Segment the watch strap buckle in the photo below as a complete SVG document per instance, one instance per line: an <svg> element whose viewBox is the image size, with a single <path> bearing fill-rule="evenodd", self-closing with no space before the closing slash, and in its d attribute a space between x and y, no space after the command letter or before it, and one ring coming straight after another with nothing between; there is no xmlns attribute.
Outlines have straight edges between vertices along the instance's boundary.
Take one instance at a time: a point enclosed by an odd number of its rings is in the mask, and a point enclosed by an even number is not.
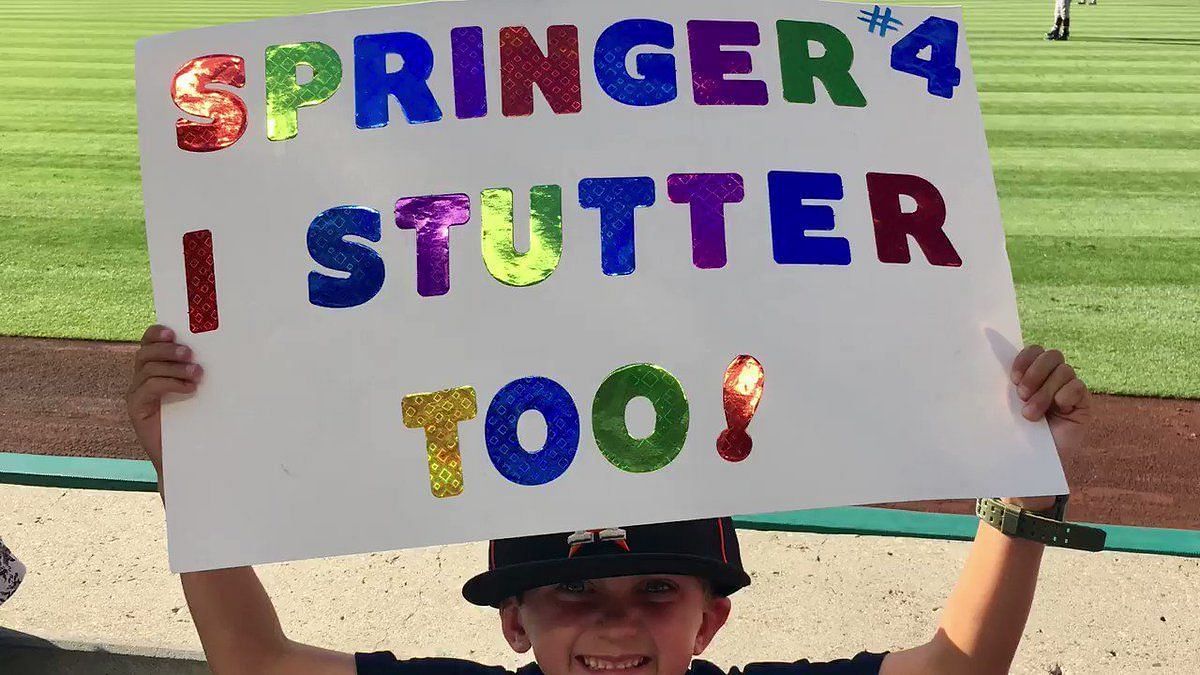
<svg viewBox="0 0 1200 675"><path fill-rule="evenodd" d="M1030 540L1050 546L1093 552L1103 550L1106 542L1106 531L1100 528L1065 521L1049 517L992 499L979 499L976 506L977 516L1005 535ZM1065 514L1065 497L1055 502L1055 514Z"/></svg>
<svg viewBox="0 0 1200 675"><path fill-rule="evenodd" d="M1004 535L1013 536L1019 535L1021 519L1026 512L1021 509L1016 509L1004 508L1000 515L999 529Z"/></svg>

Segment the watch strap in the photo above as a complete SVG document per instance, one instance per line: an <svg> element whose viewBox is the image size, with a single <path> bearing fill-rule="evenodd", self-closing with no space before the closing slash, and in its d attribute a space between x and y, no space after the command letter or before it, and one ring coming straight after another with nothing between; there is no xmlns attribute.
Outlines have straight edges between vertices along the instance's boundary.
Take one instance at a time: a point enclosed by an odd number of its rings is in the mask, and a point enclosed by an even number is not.
<svg viewBox="0 0 1200 675"><path fill-rule="evenodd" d="M1088 551L1099 551L1104 549L1106 533L1103 529L1052 519L993 498L977 499L976 512L979 518L1006 535L1038 542L1050 546ZM1056 503L1056 512L1060 510Z"/></svg>

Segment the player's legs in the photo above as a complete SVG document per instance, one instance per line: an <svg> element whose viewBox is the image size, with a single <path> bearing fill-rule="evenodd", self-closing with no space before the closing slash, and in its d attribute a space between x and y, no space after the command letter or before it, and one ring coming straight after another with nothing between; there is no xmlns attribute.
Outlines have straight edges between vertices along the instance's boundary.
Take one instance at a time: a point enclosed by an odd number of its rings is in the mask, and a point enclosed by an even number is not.
<svg viewBox="0 0 1200 675"><path fill-rule="evenodd" d="M1066 33L1069 28L1069 16L1071 0L1054 0L1054 24L1052 29L1046 35L1046 40L1059 40L1064 39Z"/></svg>

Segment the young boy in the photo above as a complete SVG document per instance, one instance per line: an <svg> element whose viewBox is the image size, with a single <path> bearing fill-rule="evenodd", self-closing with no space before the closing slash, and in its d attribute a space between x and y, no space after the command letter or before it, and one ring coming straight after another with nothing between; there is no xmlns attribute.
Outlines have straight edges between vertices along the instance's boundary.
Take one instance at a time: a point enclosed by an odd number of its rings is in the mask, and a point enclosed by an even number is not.
<svg viewBox="0 0 1200 675"><path fill-rule="evenodd" d="M730 616L732 594L751 582L741 566L737 537L728 518L526 537L490 542L488 571L467 582L462 593L473 604L498 607L502 634L516 653L533 652L535 663L519 670L518 675L722 675L715 665L691 659L703 653ZM752 664L730 675L1007 674L1028 617L1044 546L1038 542L1010 537L981 522L968 560L931 640L922 646L887 654L868 654L829 663ZM351 655L295 643L285 637L271 602L251 567L182 574L182 586L210 666L216 674L375 675L505 675L508 671L464 661L437 659L398 660L388 652ZM127 405L135 430L161 480L160 402L164 395L194 393L203 371L170 329L154 325L145 332L137 357ZM1022 350L1013 363L1011 378L1025 404L1022 415L1032 422L1047 417L1059 451L1078 448L1091 412L1090 393L1059 352L1034 346ZM1053 497L1006 500L1034 513L1053 507Z"/></svg>

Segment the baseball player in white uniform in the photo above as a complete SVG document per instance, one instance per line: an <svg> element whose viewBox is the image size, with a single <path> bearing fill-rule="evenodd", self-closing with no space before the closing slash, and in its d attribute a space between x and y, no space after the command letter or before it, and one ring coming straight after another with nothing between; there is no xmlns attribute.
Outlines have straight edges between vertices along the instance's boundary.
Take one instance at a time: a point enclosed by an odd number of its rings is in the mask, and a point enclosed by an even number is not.
<svg viewBox="0 0 1200 675"><path fill-rule="evenodd" d="M1054 24L1052 29L1046 35L1046 40L1057 41L1064 41L1069 39L1070 14L1071 0L1054 0ZM1082 5L1086 3L1093 5L1097 5L1097 0L1078 0L1078 4Z"/></svg>

